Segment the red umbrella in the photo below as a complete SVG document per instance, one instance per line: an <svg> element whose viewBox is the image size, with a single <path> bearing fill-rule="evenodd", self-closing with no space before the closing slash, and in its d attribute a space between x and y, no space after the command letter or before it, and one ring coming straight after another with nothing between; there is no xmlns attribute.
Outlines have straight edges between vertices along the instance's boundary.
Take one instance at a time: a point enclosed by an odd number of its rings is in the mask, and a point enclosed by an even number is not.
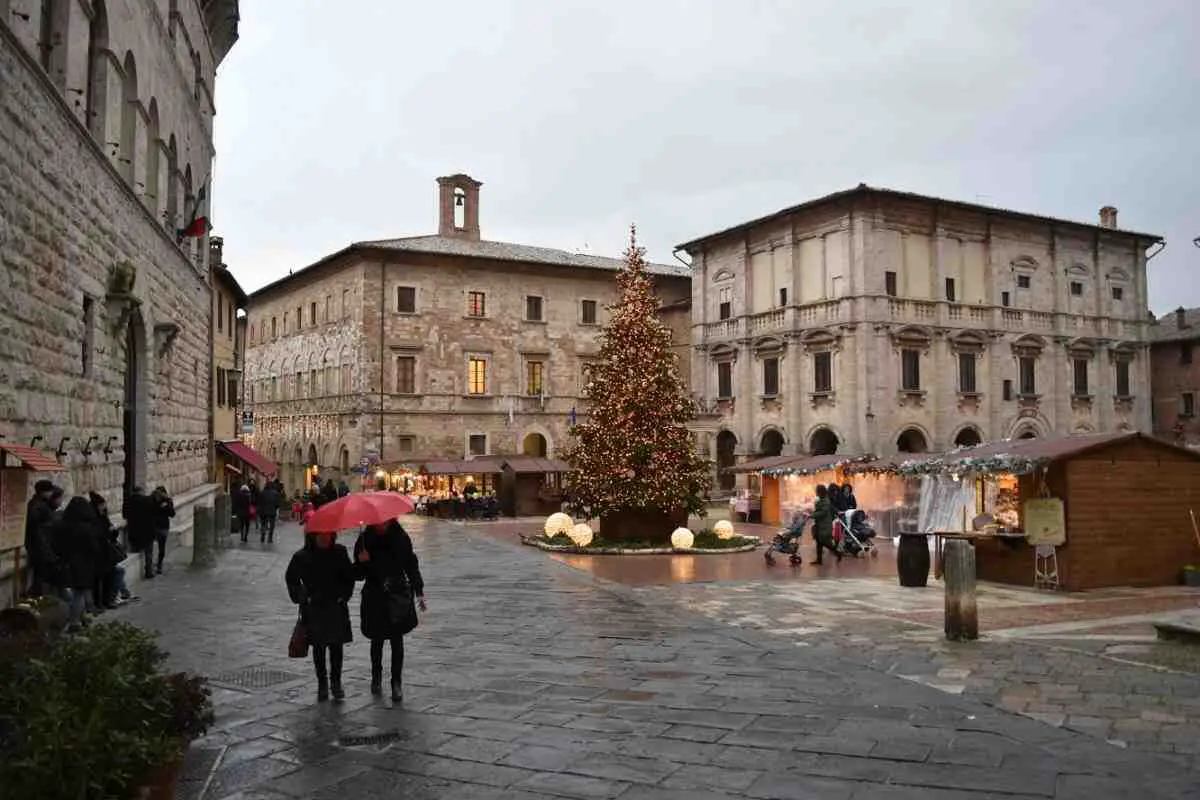
<svg viewBox="0 0 1200 800"><path fill-rule="evenodd" d="M394 492L369 492L347 495L322 506L314 513L305 526L306 533L332 533L364 526L385 524L400 516L414 511L414 504L408 497Z"/></svg>

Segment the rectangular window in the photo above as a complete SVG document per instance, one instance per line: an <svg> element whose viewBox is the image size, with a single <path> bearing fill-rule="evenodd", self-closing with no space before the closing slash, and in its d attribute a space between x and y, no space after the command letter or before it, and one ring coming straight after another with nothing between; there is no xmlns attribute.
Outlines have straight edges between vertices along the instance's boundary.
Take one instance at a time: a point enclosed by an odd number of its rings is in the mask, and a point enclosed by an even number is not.
<svg viewBox="0 0 1200 800"><path fill-rule="evenodd" d="M409 286L398 286L396 293L396 308L398 313L411 314L416 313L416 288Z"/></svg>
<svg viewBox="0 0 1200 800"><path fill-rule="evenodd" d="M317 304L315 301L310 303L310 307L309 322L310 326L315 326L317 323Z"/></svg>
<svg viewBox="0 0 1200 800"><path fill-rule="evenodd" d="M294 385L295 397L297 400L306 396L305 385L305 374L302 372L296 372L294 378Z"/></svg>
<svg viewBox="0 0 1200 800"><path fill-rule="evenodd" d="M1003 291L1001 294L1001 305L1004 307L1008 307L1011 305L1010 294L1008 291Z"/></svg>
<svg viewBox="0 0 1200 800"><path fill-rule="evenodd" d="M411 436L400 436L398 439L398 452L408 454L415 452L415 437Z"/></svg>
<svg viewBox="0 0 1200 800"><path fill-rule="evenodd" d="M486 317L486 297L484 292L473 291L468 293L467 312L467 316L472 317Z"/></svg>
<svg viewBox="0 0 1200 800"><path fill-rule="evenodd" d="M228 308L228 318L229 322L227 335L231 340L234 336L236 325L236 310L234 305L231 301Z"/></svg>
<svg viewBox="0 0 1200 800"><path fill-rule="evenodd" d="M1195 394L1192 392L1186 392L1181 394L1181 403L1179 416L1190 418L1195 416Z"/></svg>
<svg viewBox="0 0 1200 800"><path fill-rule="evenodd" d="M467 393L471 395L483 395L487 394L487 373L488 363L486 359L481 357L471 357L468 361L468 368Z"/></svg>
<svg viewBox="0 0 1200 800"><path fill-rule="evenodd" d="M1018 359L1019 373L1019 393L1023 396L1035 396L1037 392L1036 387L1036 359L1031 356L1023 356Z"/></svg>
<svg viewBox="0 0 1200 800"><path fill-rule="evenodd" d="M958 358L959 364L959 391L964 394L973 394L977 393L976 372L977 359L975 353L960 353Z"/></svg>
<svg viewBox="0 0 1200 800"><path fill-rule="evenodd" d="M1088 359L1082 358L1072 359L1073 375L1073 394L1077 397L1084 397L1089 396L1088 363Z"/></svg>
<svg viewBox="0 0 1200 800"><path fill-rule="evenodd" d="M398 356L395 360L396 365L395 384L395 394L416 394L416 377L415 372L416 358L412 356Z"/></svg>
<svg viewBox="0 0 1200 800"><path fill-rule="evenodd" d="M581 300L581 320L583 324L592 325L597 323L597 301L593 300Z"/></svg>
<svg viewBox="0 0 1200 800"><path fill-rule="evenodd" d="M217 407L224 407L226 403L226 395L225 368L217 367L216 372L217 394L216 401Z"/></svg>
<svg viewBox="0 0 1200 800"><path fill-rule="evenodd" d="M227 394L227 401L230 407L236 408L239 404L238 385L238 379L235 374L227 374L227 381L228 385Z"/></svg>
<svg viewBox="0 0 1200 800"><path fill-rule="evenodd" d="M298 306L296 309L296 330L299 331L303 328L302 307Z"/></svg>
<svg viewBox="0 0 1200 800"><path fill-rule="evenodd" d="M718 399L727 399L733 397L732 374L732 362L721 362L717 364Z"/></svg>
<svg viewBox="0 0 1200 800"><path fill-rule="evenodd" d="M956 302L956 286L954 278L946 278L945 281L946 299L951 302Z"/></svg>
<svg viewBox="0 0 1200 800"><path fill-rule="evenodd" d="M814 355L813 363L814 369L814 391L817 393L829 393L833 391L832 382L832 352L819 352Z"/></svg>
<svg viewBox="0 0 1200 800"><path fill-rule="evenodd" d="M1192 364L1193 358L1193 346L1192 342L1182 342L1180 345L1180 364Z"/></svg>
<svg viewBox="0 0 1200 800"><path fill-rule="evenodd" d="M526 362L526 395L532 397L541 396L544 391L544 362L537 360L531 360Z"/></svg>
<svg viewBox="0 0 1200 800"><path fill-rule="evenodd" d="M780 307L786 307L788 303L788 289L785 287L779 289L779 303Z"/></svg>
<svg viewBox="0 0 1200 800"><path fill-rule="evenodd" d="M324 320L327 324L332 321L332 295L327 294L325 299Z"/></svg>
<svg viewBox="0 0 1200 800"><path fill-rule="evenodd" d="M471 434L468 438L468 454L472 456L482 456L487 454L487 436L483 434Z"/></svg>
<svg viewBox="0 0 1200 800"><path fill-rule="evenodd" d="M1011 401L1013 398L1013 381L1009 379L1005 379L1002 383L1002 393L1004 401Z"/></svg>
<svg viewBox="0 0 1200 800"><path fill-rule="evenodd" d="M1031 288L1031 276L1027 275L1017 275L1017 288L1023 289L1027 289Z"/></svg>
<svg viewBox="0 0 1200 800"><path fill-rule="evenodd" d="M1083 296L1083 285L1081 282L1073 281L1070 284L1070 294L1073 296Z"/></svg>
<svg viewBox="0 0 1200 800"><path fill-rule="evenodd" d="M342 318L349 318L351 314L350 309L350 289L344 289L342 293Z"/></svg>
<svg viewBox="0 0 1200 800"><path fill-rule="evenodd" d="M222 298L218 298L217 307L217 332L223 332L224 330L225 304Z"/></svg>
<svg viewBox="0 0 1200 800"><path fill-rule="evenodd" d="M321 370L315 369L310 370L309 383L311 388L311 392L314 397L318 397L323 395L322 378L323 374Z"/></svg>
<svg viewBox="0 0 1200 800"><path fill-rule="evenodd" d="M1123 298L1123 287L1113 286L1111 289L1111 296L1114 301L1121 301Z"/></svg>
<svg viewBox="0 0 1200 800"><path fill-rule="evenodd" d="M732 289L727 287L720 289L719 294L718 316L719 320L729 320L732 316Z"/></svg>
<svg viewBox="0 0 1200 800"><path fill-rule="evenodd" d="M526 296L526 321L540 322L543 321L543 298L539 296Z"/></svg>
<svg viewBox="0 0 1200 800"><path fill-rule="evenodd" d="M290 331L289 326L290 320L289 313L285 312L283 316L283 323L282 328L284 336L288 335Z"/></svg>
<svg viewBox="0 0 1200 800"><path fill-rule="evenodd" d="M779 394L779 358L767 358L763 360L763 396L773 397Z"/></svg>
<svg viewBox="0 0 1200 800"><path fill-rule="evenodd" d="M891 297L896 297L898 294L897 273L894 271L885 271L885 294Z"/></svg>
<svg viewBox="0 0 1200 800"><path fill-rule="evenodd" d="M81 356L82 374L86 377L91 377L93 370L94 336L95 322L95 300L86 294L83 298L83 321L84 327L81 345Z"/></svg>
<svg viewBox="0 0 1200 800"><path fill-rule="evenodd" d="M920 373L920 351L906 348L901 350L902 372L902 390L908 392L915 392L921 390Z"/></svg>
<svg viewBox="0 0 1200 800"><path fill-rule="evenodd" d="M1130 371L1130 361L1118 360L1115 365L1116 373L1116 395L1121 398L1127 398L1132 396L1131 390Z"/></svg>

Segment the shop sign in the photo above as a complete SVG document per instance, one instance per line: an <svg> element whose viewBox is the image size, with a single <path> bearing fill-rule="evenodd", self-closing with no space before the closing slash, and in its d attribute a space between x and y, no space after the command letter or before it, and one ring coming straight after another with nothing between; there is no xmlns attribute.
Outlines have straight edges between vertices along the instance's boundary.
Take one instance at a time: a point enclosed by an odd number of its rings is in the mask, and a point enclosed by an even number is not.
<svg viewBox="0 0 1200 800"><path fill-rule="evenodd" d="M1062 500L1055 498L1038 498L1025 501L1023 512L1026 540L1031 545L1062 546L1066 541L1065 516Z"/></svg>

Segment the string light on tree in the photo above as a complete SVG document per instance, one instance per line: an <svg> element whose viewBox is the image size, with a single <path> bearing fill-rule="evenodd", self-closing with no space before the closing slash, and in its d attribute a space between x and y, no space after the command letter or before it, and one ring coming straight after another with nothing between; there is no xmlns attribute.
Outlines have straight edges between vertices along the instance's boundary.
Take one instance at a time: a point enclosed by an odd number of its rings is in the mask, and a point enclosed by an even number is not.
<svg viewBox="0 0 1200 800"><path fill-rule="evenodd" d="M583 391L590 404L588 417L573 428L565 456L575 469L566 476L570 511L589 518L632 509L703 512L709 488L709 464L696 453L688 425L696 410L679 373L669 330L658 318L658 301L644 261L644 249L637 246L635 229L631 228L630 244L625 253L625 266L616 276L619 297L601 337L601 351Z"/></svg>

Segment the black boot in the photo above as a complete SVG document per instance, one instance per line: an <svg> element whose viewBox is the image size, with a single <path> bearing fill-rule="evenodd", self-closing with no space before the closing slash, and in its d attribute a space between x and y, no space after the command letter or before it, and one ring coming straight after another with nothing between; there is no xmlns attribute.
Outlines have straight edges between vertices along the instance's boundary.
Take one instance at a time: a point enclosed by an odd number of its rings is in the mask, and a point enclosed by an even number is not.
<svg viewBox="0 0 1200 800"><path fill-rule="evenodd" d="M372 695L378 696L382 694L382 668L372 665L371 684L370 690Z"/></svg>
<svg viewBox="0 0 1200 800"><path fill-rule="evenodd" d="M339 701L344 700L345 694L342 684L343 651L341 645L333 645L329 649L330 691L334 700Z"/></svg>
<svg viewBox="0 0 1200 800"><path fill-rule="evenodd" d="M318 702L324 702L329 700L330 690L328 680L324 678L318 678L318 694L317 696Z"/></svg>
<svg viewBox="0 0 1200 800"><path fill-rule="evenodd" d="M403 699L402 687L400 681L393 679L391 682L391 698L394 703L400 703Z"/></svg>
<svg viewBox="0 0 1200 800"><path fill-rule="evenodd" d="M312 650L314 666L318 684L318 702L324 702L329 699L330 687L329 685L325 647L314 646Z"/></svg>
<svg viewBox="0 0 1200 800"><path fill-rule="evenodd" d="M330 693L335 701L341 701L345 699L345 693L341 681L340 676L334 676L331 681Z"/></svg>

